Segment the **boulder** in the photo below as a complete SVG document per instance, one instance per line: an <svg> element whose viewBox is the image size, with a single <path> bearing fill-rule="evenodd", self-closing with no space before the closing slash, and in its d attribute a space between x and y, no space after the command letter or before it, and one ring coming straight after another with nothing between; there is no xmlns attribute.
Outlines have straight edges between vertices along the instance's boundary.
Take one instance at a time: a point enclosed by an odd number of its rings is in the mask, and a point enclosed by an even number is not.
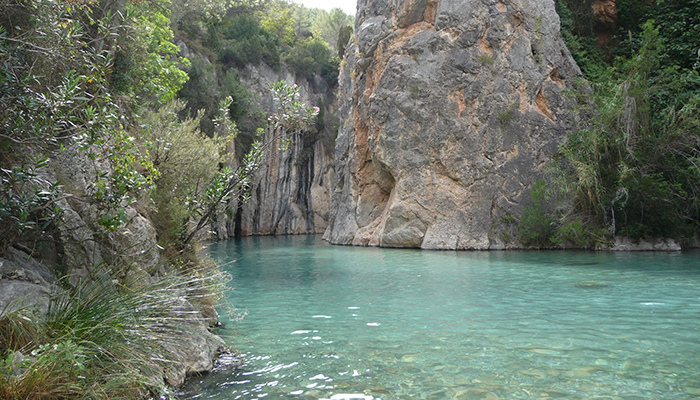
<svg viewBox="0 0 700 400"><path fill-rule="evenodd" d="M10 246L0 260L0 313L13 311L22 308L34 308L38 315L42 315L47 312L50 292L50 285L54 280L50 270L27 254Z"/></svg>

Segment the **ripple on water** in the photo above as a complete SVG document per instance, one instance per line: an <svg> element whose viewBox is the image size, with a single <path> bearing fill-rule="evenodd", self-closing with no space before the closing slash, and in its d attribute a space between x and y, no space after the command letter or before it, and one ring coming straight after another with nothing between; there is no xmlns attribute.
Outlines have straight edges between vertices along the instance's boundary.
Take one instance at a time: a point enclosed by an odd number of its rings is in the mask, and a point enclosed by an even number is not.
<svg viewBox="0 0 700 400"><path fill-rule="evenodd" d="M637 255L577 252L451 252L335 247L302 237L283 238L252 238L210 246L211 255L226 264L237 289L230 292L230 303L249 312L241 322L230 321L227 326L236 329L219 331L229 344L244 353L247 365L236 371L224 371L191 380L184 392L184 399L255 399L259 398L336 399L411 399L643 399L693 399L700 395L700 341L696 340L700 325L698 253ZM227 262L228 254L234 254L238 262Z"/></svg>

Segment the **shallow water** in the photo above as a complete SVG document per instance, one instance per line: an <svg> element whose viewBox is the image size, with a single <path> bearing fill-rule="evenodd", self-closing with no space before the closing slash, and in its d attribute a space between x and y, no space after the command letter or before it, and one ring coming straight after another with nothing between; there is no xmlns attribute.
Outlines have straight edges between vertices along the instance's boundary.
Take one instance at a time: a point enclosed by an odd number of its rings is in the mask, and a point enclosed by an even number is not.
<svg viewBox="0 0 700 400"><path fill-rule="evenodd" d="M229 344L244 354L247 364L242 370L216 372L190 381L183 394L184 399L255 399L259 398L334 399L548 399L700 399L700 253L605 253L564 251L516 252L447 252L331 246L314 236L256 237L210 245L208 252L234 276L228 304L248 313L240 322L228 321L236 315L221 315L227 327L218 332Z"/></svg>

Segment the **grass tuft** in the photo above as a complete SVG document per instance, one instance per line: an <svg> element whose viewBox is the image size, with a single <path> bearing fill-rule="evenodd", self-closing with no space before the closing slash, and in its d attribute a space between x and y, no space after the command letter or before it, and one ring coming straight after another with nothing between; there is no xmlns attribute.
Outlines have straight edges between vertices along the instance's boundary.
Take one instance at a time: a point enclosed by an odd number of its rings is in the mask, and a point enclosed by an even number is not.
<svg viewBox="0 0 700 400"><path fill-rule="evenodd" d="M0 398L9 400L30 399L135 399L173 396L164 383L163 373L178 363L173 349L182 348L189 337L202 331L199 318L187 302L192 295L202 295L202 286L211 285L215 278L193 274L186 276L172 273L150 283L122 285L109 274L91 276L82 280L74 287L68 290L56 289L52 295L46 319L40 323L28 318L22 310L0 315L0 348L3 358L0 362ZM25 355L24 360L15 359L18 350Z"/></svg>

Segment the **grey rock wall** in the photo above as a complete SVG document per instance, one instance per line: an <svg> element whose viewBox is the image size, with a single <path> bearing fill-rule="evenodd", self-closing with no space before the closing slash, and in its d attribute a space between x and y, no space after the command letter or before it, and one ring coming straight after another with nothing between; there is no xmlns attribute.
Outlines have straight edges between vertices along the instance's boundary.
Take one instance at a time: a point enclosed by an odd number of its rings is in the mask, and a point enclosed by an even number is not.
<svg viewBox="0 0 700 400"><path fill-rule="evenodd" d="M256 173L249 201L242 205L240 219L242 235L292 234L310 234L323 233L328 225L330 207L331 185L334 178L333 161L333 149L317 136L322 133L312 135L295 136L288 150L280 150L276 140L266 151L263 165ZM276 111L276 105L270 89L270 84L283 80L289 85L297 84L300 88L301 100L313 107L324 94L320 90L328 90L323 83L314 84L305 79L298 79L284 68L277 72L266 65L262 64L257 66L248 66L241 73L241 81L252 91L258 94L259 105L269 115ZM273 132L267 131L263 142L273 140ZM329 113L332 109L332 105L326 104Z"/></svg>
<svg viewBox="0 0 700 400"><path fill-rule="evenodd" d="M552 0L359 0L354 43L348 46L340 78L339 113L341 125L335 148L336 182L332 196L331 221L323 238L333 243L396 247L419 247L429 249L494 249L517 246L502 234L511 215L516 217L530 200L530 188L571 127L574 100L564 94L581 74L559 35L559 20Z"/></svg>

